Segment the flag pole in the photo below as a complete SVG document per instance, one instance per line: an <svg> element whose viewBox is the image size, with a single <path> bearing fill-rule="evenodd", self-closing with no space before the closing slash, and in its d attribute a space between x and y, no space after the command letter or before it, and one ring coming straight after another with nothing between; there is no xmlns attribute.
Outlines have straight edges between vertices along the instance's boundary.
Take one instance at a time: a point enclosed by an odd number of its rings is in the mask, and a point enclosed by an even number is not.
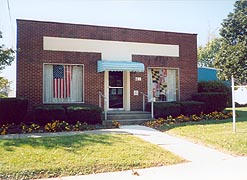
<svg viewBox="0 0 247 180"><path fill-rule="evenodd" d="M235 99L234 84L234 78L232 74L231 78L232 84L232 105L233 119L233 133L236 133L236 118L235 103Z"/></svg>

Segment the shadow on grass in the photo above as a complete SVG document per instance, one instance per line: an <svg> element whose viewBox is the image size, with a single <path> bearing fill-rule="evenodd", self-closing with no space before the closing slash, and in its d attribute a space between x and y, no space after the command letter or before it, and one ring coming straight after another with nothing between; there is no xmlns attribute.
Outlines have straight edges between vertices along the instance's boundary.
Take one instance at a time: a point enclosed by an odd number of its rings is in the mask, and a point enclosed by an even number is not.
<svg viewBox="0 0 247 180"><path fill-rule="evenodd" d="M197 122L186 122L175 124L170 125L165 125L161 126L158 130L162 131L163 132L168 131L174 128L187 126L202 125L219 124L229 123L233 121L232 118L228 118L230 119L218 120L204 120ZM238 117L236 117L236 122L246 122L247 120L247 110L239 109L239 107L237 111L236 109L236 113ZM240 132L243 133L247 133L245 132Z"/></svg>
<svg viewBox="0 0 247 180"><path fill-rule="evenodd" d="M67 136L51 137L34 138L14 139L4 139L0 141L0 145L6 150L9 151L13 151L14 147L29 146L33 147L50 149L55 148L61 148L65 150L70 151L73 149L75 151L80 148L97 144L107 145L111 145L114 142L119 140L111 135L94 135L84 134L82 135Z"/></svg>

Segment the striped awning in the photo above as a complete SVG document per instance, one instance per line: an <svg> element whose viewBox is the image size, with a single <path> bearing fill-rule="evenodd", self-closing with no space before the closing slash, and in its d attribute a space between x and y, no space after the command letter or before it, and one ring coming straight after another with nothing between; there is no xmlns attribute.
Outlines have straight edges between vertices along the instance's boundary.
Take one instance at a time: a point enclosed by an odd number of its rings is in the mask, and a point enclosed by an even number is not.
<svg viewBox="0 0 247 180"><path fill-rule="evenodd" d="M105 61L99 60L98 63L97 71L99 72L108 71L121 71L138 72L144 72L144 64L139 62L119 61Z"/></svg>

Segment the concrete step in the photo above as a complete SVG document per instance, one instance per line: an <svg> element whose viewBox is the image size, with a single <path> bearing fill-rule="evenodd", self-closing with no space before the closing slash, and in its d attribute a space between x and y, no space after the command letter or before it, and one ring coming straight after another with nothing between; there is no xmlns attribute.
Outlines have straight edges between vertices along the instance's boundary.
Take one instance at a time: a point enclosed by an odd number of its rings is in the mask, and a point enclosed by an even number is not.
<svg viewBox="0 0 247 180"><path fill-rule="evenodd" d="M107 114L150 114L150 112L146 111L125 111L117 110L115 111L108 111Z"/></svg>
<svg viewBox="0 0 247 180"><path fill-rule="evenodd" d="M107 114L107 120L103 120L103 124L106 125L112 125L112 121L114 120L118 122L122 125L138 125L148 121L152 120L150 112L136 111L109 111ZM102 119L104 119L104 112L102 115Z"/></svg>
<svg viewBox="0 0 247 180"><path fill-rule="evenodd" d="M151 118L149 119L131 119L117 120L115 120L121 124L119 125L140 125L148 121L152 120ZM113 125L112 120L103 120L103 125Z"/></svg>
<svg viewBox="0 0 247 180"><path fill-rule="evenodd" d="M108 120L117 120L132 119L147 119L151 118L151 114L146 113L140 114L136 114L133 113L129 114L108 114L107 117Z"/></svg>

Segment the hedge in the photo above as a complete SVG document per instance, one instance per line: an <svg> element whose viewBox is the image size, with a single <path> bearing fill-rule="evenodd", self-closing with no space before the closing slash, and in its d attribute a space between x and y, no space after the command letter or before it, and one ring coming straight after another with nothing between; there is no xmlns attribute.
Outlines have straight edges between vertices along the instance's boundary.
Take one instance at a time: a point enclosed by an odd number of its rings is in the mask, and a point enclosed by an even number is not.
<svg viewBox="0 0 247 180"><path fill-rule="evenodd" d="M196 101L204 102L205 104L205 113L210 113L216 111L221 111L225 109L227 107L228 95L227 93L219 92L205 92L201 93L196 93L192 95L192 99Z"/></svg>
<svg viewBox="0 0 247 180"><path fill-rule="evenodd" d="M97 106L91 105L85 105L81 106L79 105L76 105L72 106L68 106L67 108L68 122L71 123L76 123L76 121L85 122L89 124L102 124L102 109Z"/></svg>
<svg viewBox="0 0 247 180"><path fill-rule="evenodd" d="M200 81L202 82L198 82L198 91L199 93L204 92L221 92L228 93L230 92L230 88L223 82L219 81Z"/></svg>
<svg viewBox="0 0 247 180"><path fill-rule="evenodd" d="M232 101L231 98L232 98L231 95L231 90L230 86L228 86L225 82L219 81L202 81L198 83L198 93L211 92L216 92L227 93L227 106L231 106L232 103L230 102Z"/></svg>
<svg viewBox="0 0 247 180"><path fill-rule="evenodd" d="M13 123L17 124L23 121L24 118L27 112L28 104L28 100L27 100L23 98L0 98L0 125Z"/></svg>
<svg viewBox="0 0 247 180"><path fill-rule="evenodd" d="M33 122L41 125L45 125L45 124L54 120L67 120L67 116L66 111L62 106L58 105L38 105L40 106L35 106L33 110L34 116L34 118Z"/></svg>
<svg viewBox="0 0 247 180"><path fill-rule="evenodd" d="M175 102L154 102L154 118L166 118L171 115L171 116L175 117L181 114L181 105ZM151 103L147 103L146 105L146 109L149 111L151 111Z"/></svg>
<svg viewBox="0 0 247 180"><path fill-rule="evenodd" d="M51 122L55 120L62 120L66 121L71 124L75 124L77 121L89 123L87 124L102 124L102 120L101 117L102 113L102 109L97 106L96 106L89 104L83 104L81 105L44 105L36 106L34 109L34 122L40 124L40 125L44 125L49 122Z"/></svg>
<svg viewBox="0 0 247 180"><path fill-rule="evenodd" d="M177 116L182 114L187 116L194 115L192 114L200 115L202 111L203 113L205 109L205 104L204 102L194 101L177 101L175 102L154 102L154 117L157 118L167 118L167 116L177 117ZM151 103L147 103L146 105L146 109L149 111L151 111Z"/></svg>
<svg viewBox="0 0 247 180"><path fill-rule="evenodd" d="M205 104L204 102L194 101L178 101L180 102L176 102L181 105L181 114L187 116L194 115L192 114L200 115L202 111L203 113L205 110Z"/></svg>

